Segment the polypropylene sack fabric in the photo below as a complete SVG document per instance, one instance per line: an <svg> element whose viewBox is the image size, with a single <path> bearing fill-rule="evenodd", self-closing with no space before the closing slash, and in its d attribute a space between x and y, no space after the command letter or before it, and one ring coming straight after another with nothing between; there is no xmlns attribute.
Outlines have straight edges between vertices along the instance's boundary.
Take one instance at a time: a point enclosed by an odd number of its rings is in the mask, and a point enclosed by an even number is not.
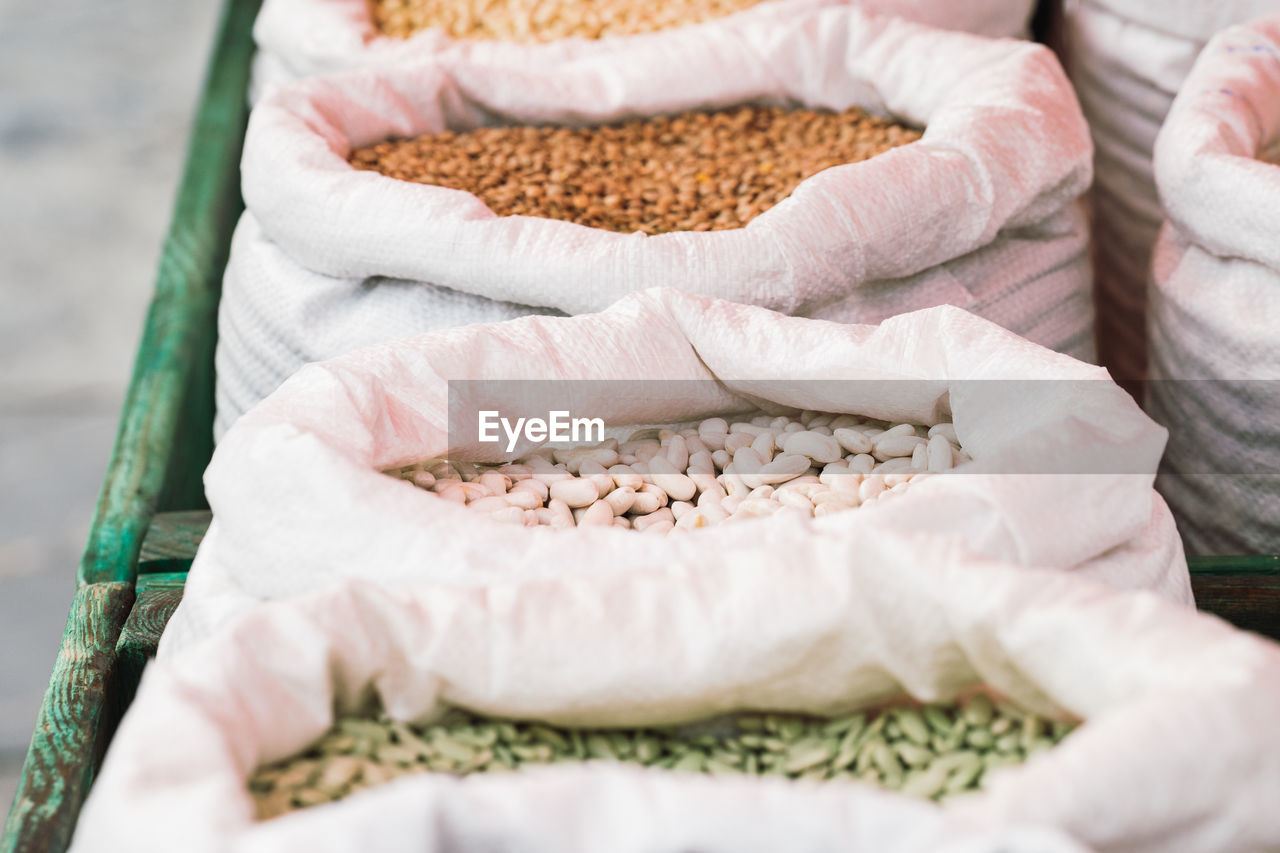
<svg viewBox="0 0 1280 853"><path fill-rule="evenodd" d="M1280 15L1223 31L1208 44L1177 98L1156 144L1156 177L1168 219L1155 250L1151 296L1152 382L1147 403L1154 417L1170 428L1170 442L1157 484L1175 512L1189 552L1200 554L1280 553L1280 348L1280 108L1280 20Z"/></svg>
<svg viewBox="0 0 1280 853"><path fill-rule="evenodd" d="M724 561L689 560L623 572L511 581L486 588L443 586L396 592L358 583L260 608L225 634L148 669L82 813L72 851L206 850L561 851L764 853L779 851L1050 853L1069 850L1135 853L1250 853L1280 846L1275 810L1280 782L1280 647L1146 592L1120 591L1064 572L1015 567L973 558L956 541L866 529L850 535L815 530L783 561L745 541L730 548ZM708 778L616 765L570 765L459 779L432 774L407 777L333 803L256 824L246 782L254 766L295 754L328 730L336 713L368 713L380 707L393 719L427 723L444 707L459 706L489 715L581 726L675 725L742 709L827 714L893 701L904 693L923 701L948 701L981 684L1032 710L1086 721L1056 747L986 780L984 791L937 806L850 782L809 783L735 776Z"/></svg>
<svg viewBox="0 0 1280 853"><path fill-rule="evenodd" d="M1280 0L1178 0L1156 3L1145 0L1063 0L1065 28L1063 43L1064 60L1091 129L1095 150L1095 181L1091 196L1093 219L1093 247L1099 360L1121 381L1139 380L1147 376L1146 295L1152 249L1163 217L1156 191L1152 162L1153 144L1172 102L1205 42L1221 28L1260 16L1269 10L1280 11Z"/></svg>
<svg viewBox="0 0 1280 853"><path fill-rule="evenodd" d="M191 569L186 593L166 632L161 652L207 634L256 600L293 595L348 576L405 584L434 580L502 578L513 573L569 572L667 565L690 559L714 560L728 544L747 541L785 561L789 548L821 529L897 528L958 536L978 553L1024 565L1041 565L1098 574L1112 584L1153 589L1179 602L1191 602L1186 564L1175 531L1151 485L1167 435L1100 369L1050 351L949 305L896 317L875 328L790 317L763 309L666 289L631 295L603 313L569 318L534 317L456 328L367 348L302 370L227 433L205 474L206 495L216 517ZM573 386L574 415L601 418L608 427L681 422L760 407L805 408L928 425L950 417L972 462L963 474L931 477L896 499L820 519L772 518L759 523L718 526L685 536L644 536L614 528L565 531L506 526L379 472L447 453L477 461L502 461L534 449L526 439L513 447L479 443L448 427L452 411L495 408L507 419L548 415L507 385L450 386L449 380L539 380L547 384L589 379ZM627 391L637 379L651 380L640 393Z"/></svg>
<svg viewBox="0 0 1280 853"><path fill-rule="evenodd" d="M1075 201L1089 182L1091 151L1086 127L1056 58L1044 47L943 31L832 7L768 26L737 22L702 35L684 31L530 72L459 60L303 81L277 90L254 109L245 145L243 185L248 211L232 250L220 315L219 395L218 436L246 408L303 364L402 333L541 310L575 314L603 309L624 295L652 286L671 286L793 313L846 322L876 322L894 314L942 303L966 307L1046 346L1088 359L1093 355L1086 226ZM790 197L738 230L626 235L538 217L499 217L470 193L401 181L348 166L350 149L387 138L504 122L584 124L748 102L841 109L855 103L927 128L923 139L866 161L828 169L802 183Z"/></svg>
<svg viewBox="0 0 1280 853"><path fill-rule="evenodd" d="M251 88L255 102L271 83L359 68L411 64L422 59L450 55L465 56L479 61L536 69L565 58L598 53L607 54L628 43L660 40L669 37L669 31L593 40L577 38L533 44L478 40L455 40L439 29L425 30L407 39L380 36L373 24L367 0L266 0L254 25L254 37L258 47ZM1025 36L1034 7L1032 0L982 0L960 3L947 0L772 0L730 16L687 28L698 35L714 34L717 29L745 22L773 27L815 8L849 4L873 13L894 15L933 26L994 37Z"/></svg>

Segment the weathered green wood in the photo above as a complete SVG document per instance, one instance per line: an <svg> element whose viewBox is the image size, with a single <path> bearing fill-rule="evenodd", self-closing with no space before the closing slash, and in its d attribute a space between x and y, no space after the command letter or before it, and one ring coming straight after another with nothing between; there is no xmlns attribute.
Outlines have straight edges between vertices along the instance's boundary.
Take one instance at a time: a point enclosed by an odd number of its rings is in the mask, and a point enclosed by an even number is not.
<svg viewBox="0 0 1280 853"><path fill-rule="evenodd" d="M1220 616L1238 627L1280 640L1280 556L1249 556L1245 557L1194 557L1189 559L1193 591L1199 608Z"/></svg>
<svg viewBox="0 0 1280 853"><path fill-rule="evenodd" d="M42 853L66 850L82 804L115 725L112 709L117 705L110 693L115 689L115 643L133 603L134 587L125 583L104 583L81 586L75 594L67 622L67 627L35 729L16 795L0 841L0 853Z"/></svg>
<svg viewBox="0 0 1280 853"><path fill-rule="evenodd" d="M204 508L201 475L212 451L213 379L216 309L233 227L241 209L238 167L247 113L246 95L253 48L250 30L261 0L227 0L194 126L186 163L114 449L78 575L80 585L14 802L0 839L0 853L65 850L82 803L115 725L115 711L122 707L116 649L131 606L143 537L156 510L188 510Z"/></svg>
<svg viewBox="0 0 1280 853"><path fill-rule="evenodd" d="M132 701L147 662L155 656L161 634L181 599L186 577L185 573L142 574L137 583L136 599L116 645L118 688L113 696L118 704L117 715L121 717Z"/></svg>
<svg viewBox="0 0 1280 853"><path fill-rule="evenodd" d="M212 513L206 509L191 511L158 513L154 516L142 544L139 561L143 564L171 560L189 560L194 557L212 519Z"/></svg>
<svg viewBox="0 0 1280 853"><path fill-rule="evenodd" d="M246 94L253 48L250 31L260 0L229 0L192 132L185 170L159 266L156 285L114 449L80 569L81 582L133 581L144 532L157 509L197 509L205 506L200 476L212 451L213 371L217 303L232 230L241 209L238 168L247 113Z"/></svg>

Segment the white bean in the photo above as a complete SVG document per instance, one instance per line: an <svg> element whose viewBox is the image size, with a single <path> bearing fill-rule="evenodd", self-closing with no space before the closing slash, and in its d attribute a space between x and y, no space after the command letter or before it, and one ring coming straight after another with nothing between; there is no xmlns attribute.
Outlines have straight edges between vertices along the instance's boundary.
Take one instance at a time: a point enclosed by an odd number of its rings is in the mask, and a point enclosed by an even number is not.
<svg viewBox="0 0 1280 853"><path fill-rule="evenodd" d="M841 428L833 430L833 436L844 450L851 454L869 454L873 445L872 441L865 433L853 428Z"/></svg>
<svg viewBox="0 0 1280 853"><path fill-rule="evenodd" d="M917 446L925 441L913 434L909 435L886 433L876 439L873 450L874 457L882 462L892 458L905 457L910 457Z"/></svg>
<svg viewBox="0 0 1280 853"><path fill-rule="evenodd" d="M537 449L508 464L479 466L469 462L439 458L386 471L449 501L467 505L509 523L566 528L576 526L609 526L648 532L682 531L767 515L822 516L905 492L910 483L972 460L958 445L953 424L943 423L928 427L866 419L853 414L805 410L796 415L758 415L729 424L724 418L708 418L694 427L654 427L637 431L624 443L612 438L594 446Z"/></svg>
<svg viewBox="0 0 1280 853"><path fill-rule="evenodd" d="M666 459L676 471L683 471L687 468L689 453L686 441L683 436L677 434L670 439L664 447Z"/></svg>
<svg viewBox="0 0 1280 853"><path fill-rule="evenodd" d="M889 474L915 470L910 457L902 456L904 457L896 457L879 464L873 469L874 473L885 475Z"/></svg>
<svg viewBox="0 0 1280 853"><path fill-rule="evenodd" d="M557 480L550 485L550 497L563 501L568 507L577 508L589 506L599 498L599 491L595 483L589 480L575 479Z"/></svg>
<svg viewBox="0 0 1280 853"><path fill-rule="evenodd" d="M774 485L792 480L804 474L810 467L809 457L785 452L760 468L757 475L762 483Z"/></svg>
<svg viewBox="0 0 1280 853"><path fill-rule="evenodd" d="M774 496L778 502L784 506L791 507L795 507L807 510L813 510L813 503L803 494L797 490L791 489L784 489L775 491Z"/></svg>
<svg viewBox="0 0 1280 853"><path fill-rule="evenodd" d="M611 508L615 516L621 516L631 509L636 500L636 490L631 487L620 487L608 493L603 499Z"/></svg>
<svg viewBox="0 0 1280 853"><path fill-rule="evenodd" d="M644 530L652 525L664 522L668 522L674 524L675 519L674 515L669 507L664 507L652 513L633 519L632 524L633 528L637 530Z"/></svg>
<svg viewBox="0 0 1280 853"><path fill-rule="evenodd" d="M563 501L556 499L552 499L548 505L549 510L552 514L550 523L553 528L570 528L576 526L576 522L571 509Z"/></svg>
<svg viewBox="0 0 1280 853"><path fill-rule="evenodd" d="M937 436L942 436L949 442L954 445L959 445L959 440L953 423L939 423L929 428L928 435L931 439Z"/></svg>
<svg viewBox="0 0 1280 853"><path fill-rule="evenodd" d="M700 509L711 503L720 504L727 496L725 490L717 483L713 482L709 487L701 491L697 499L696 504Z"/></svg>
<svg viewBox="0 0 1280 853"><path fill-rule="evenodd" d="M540 480L532 478L518 481L513 485L512 490L509 494L516 492L528 492L534 494L538 497L540 502L545 502L549 495L549 488L547 484Z"/></svg>
<svg viewBox="0 0 1280 853"><path fill-rule="evenodd" d="M467 496L463 490L461 481L448 481L444 486L439 489L438 496L445 500L463 505L467 504ZM438 487L442 481L437 481Z"/></svg>
<svg viewBox="0 0 1280 853"><path fill-rule="evenodd" d="M805 430L787 435L783 440L783 448L785 452L802 454L821 464L831 462L841 457L841 447L834 438L814 431Z"/></svg>
<svg viewBox="0 0 1280 853"><path fill-rule="evenodd" d="M633 505L633 512L640 514L648 514L666 506L668 499L667 493L655 485L646 483L637 491L635 501Z"/></svg>
<svg viewBox="0 0 1280 853"><path fill-rule="evenodd" d="M871 473L876 464L875 458L868 453L847 456L851 471L852 470L865 475Z"/></svg>
<svg viewBox="0 0 1280 853"><path fill-rule="evenodd" d="M543 506L544 501L534 492L528 489L513 489L504 497L507 504L529 510L537 509Z"/></svg>
<svg viewBox="0 0 1280 853"><path fill-rule="evenodd" d="M488 471L480 475L477 481L488 490L490 494L495 495L505 494L510 488L512 484L510 478L496 471Z"/></svg>
<svg viewBox="0 0 1280 853"><path fill-rule="evenodd" d="M614 484L619 488L628 487L633 489L637 489L644 484L644 477L640 474L636 473L629 465L620 464L612 466L608 469L608 473L612 476Z"/></svg>
<svg viewBox="0 0 1280 853"><path fill-rule="evenodd" d="M861 501L865 503L878 497L885 489L885 482L882 476L873 474L866 477L859 486L858 496Z"/></svg>
<svg viewBox="0 0 1280 853"><path fill-rule="evenodd" d="M676 469L669 461L662 457L656 455L650 463L650 476L653 483L674 499L687 501L697 493L697 487L693 480Z"/></svg>
<svg viewBox="0 0 1280 853"><path fill-rule="evenodd" d="M927 441L923 441L916 446L912 453L911 460L912 467L922 470L927 470L929 449Z"/></svg>
<svg viewBox="0 0 1280 853"><path fill-rule="evenodd" d="M505 506L504 508L488 513L490 519L503 523L525 525L525 510L518 507L510 506Z"/></svg>
<svg viewBox="0 0 1280 853"><path fill-rule="evenodd" d="M613 509L607 501L597 500L583 511L582 515L578 520L579 526L612 526L615 516Z"/></svg>
<svg viewBox="0 0 1280 853"><path fill-rule="evenodd" d="M953 453L951 443L944 433L933 434L928 443L928 460L927 469L931 472L944 472L953 468Z"/></svg>

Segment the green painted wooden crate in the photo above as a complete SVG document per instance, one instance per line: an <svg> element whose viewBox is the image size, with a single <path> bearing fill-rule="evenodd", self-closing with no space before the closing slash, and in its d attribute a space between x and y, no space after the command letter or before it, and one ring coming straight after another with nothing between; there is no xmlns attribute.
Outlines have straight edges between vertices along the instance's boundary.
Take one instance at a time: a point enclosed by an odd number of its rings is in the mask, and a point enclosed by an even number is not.
<svg viewBox="0 0 1280 853"><path fill-rule="evenodd" d="M238 167L247 113L245 97L252 54L251 26L261 0L228 0L195 123L182 181L115 446L79 572L67 626L0 845L0 853L64 850L68 846L79 811L118 721L134 695L140 674L181 594L187 568L209 520L200 477L212 451L213 373L217 302L234 224L242 209ZM1193 583L1200 606L1248 629L1280 638L1280 556L1192 559Z"/></svg>

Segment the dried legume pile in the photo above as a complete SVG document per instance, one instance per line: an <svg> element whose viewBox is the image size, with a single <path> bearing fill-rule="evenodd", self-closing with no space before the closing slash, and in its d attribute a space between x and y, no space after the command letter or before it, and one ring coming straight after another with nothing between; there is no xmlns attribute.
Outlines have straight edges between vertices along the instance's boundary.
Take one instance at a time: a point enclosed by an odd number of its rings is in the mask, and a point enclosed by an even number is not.
<svg viewBox="0 0 1280 853"><path fill-rule="evenodd" d="M830 720L795 716L747 714L677 729L563 729L536 723L488 720L455 710L436 725L412 726L383 719L345 718L305 754L255 771L249 782L260 820L341 798L353 792L409 774L431 772L459 775L514 770L527 765L603 760L715 775L739 773L764 774L811 780L862 780L910 795L937 800L981 788L989 771L1016 764L1062 740L1074 726L1023 712L1008 704L977 693L963 704L889 708L881 712L854 714Z"/></svg>
<svg viewBox="0 0 1280 853"><path fill-rule="evenodd" d="M525 42L540 42L572 37L596 39L608 36L635 34L700 23L729 15L755 5L763 0L665 0L659 3L643 0L461 0L373 0L371 7L374 24L381 35L406 38L422 30L436 28L455 38Z"/></svg>
<svg viewBox="0 0 1280 853"><path fill-rule="evenodd" d="M819 517L897 495L921 478L948 471L971 458L960 448L953 424L943 422L929 427L806 411L797 418L764 415L731 424L721 418L704 419L696 428L640 430L621 443L611 439L597 445L560 449L542 448L506 465L480 465L438 458L385 472L506 523L559 528L608 525L656 534L695 529L732 521L786 513Z"/></svg>
<svg viewBox="0 0 1280 853"><path fill-rule="evenodd" d="M525 215L562 220L623 233L721 230L739 228L787 197L801 181L831 167L864 160L920 138L920 132L854 108L839 113L759 107L742 107L718 112L692 112L592 128L540 127L529 126L484 128L463 133L449 132L378 144L353 151L351 165L399 179L472 192L500 216Z"/></svg>

